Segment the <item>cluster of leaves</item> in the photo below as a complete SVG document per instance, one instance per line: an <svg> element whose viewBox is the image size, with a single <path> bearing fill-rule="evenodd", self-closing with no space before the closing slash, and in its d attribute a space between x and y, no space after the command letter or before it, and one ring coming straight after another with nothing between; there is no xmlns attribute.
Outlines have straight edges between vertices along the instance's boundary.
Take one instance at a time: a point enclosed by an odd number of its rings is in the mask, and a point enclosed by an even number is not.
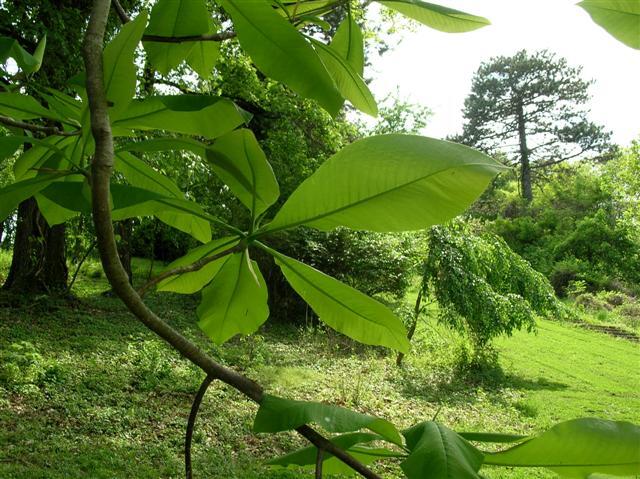
<svg viewBox="0 0 640 479"><path fill-rule="evenodd" d="M459 224L447 227L433 227L428 234L429 248L424 265L423 287L432 293L440 305L440 319L460 331L468 333L477 351L481 351L495 337L502 334L510 335L515 330L525 328L530 331L535 329L535 314L551 315L559 313L560 306L549 283L543 275L533 269L527 261L512 251L500 237L489 233L474 235L468 227Z"/></svg>
<svg viewBox="0 0 640 479"><path fill-rule="evenodd" d="M367 465L380 459L401 458L400 467L408 479L424 478L426 470L432 479L443 479L453 477L464 479L481 479L479 472L483 465L518 467L544 467L564 477L587 477L593 473L620 475L637 474L639 467L636 442L640 439L640 428L629 423L589 419L577 419L559 423L540 435L529 437L505 434L481 433L457 433L435 421L425 421L401 431L388 421L326 404L290 400L267 396L261 405L254 422L254 431L271 433L290 430L307 423L316 423L328 431L339 434L331 440ZM318 459L318 450L312 445L269 462L275 467L315 467ZM322 455L323 472L351 475L349 468L330 455ZM513 445L497 452L485 452L471 443ZM368 432L355 432L364 429Z"/></svg>

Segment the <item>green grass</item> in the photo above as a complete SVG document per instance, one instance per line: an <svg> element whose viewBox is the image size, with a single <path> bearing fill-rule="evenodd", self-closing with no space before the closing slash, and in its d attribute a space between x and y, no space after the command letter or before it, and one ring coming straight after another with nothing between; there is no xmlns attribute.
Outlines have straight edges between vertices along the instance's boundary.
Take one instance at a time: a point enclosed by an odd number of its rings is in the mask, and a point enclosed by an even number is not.
<svg viewBox="0 0 640 479"><path fill-rule="evenodd" d="M464 342L455 334L436 324L425 324L419 331L415 352L408 356L402 370L395 367L394 358L382 349L358 346L333 333L271 323L258 334L215 347L200 333L193 319L197 298L151 294L148 302L167 320L223 362L262 382L270 393L296 398L326 401L385 417L404 427L437 415L438 420L457 430L487 430L529 434L540 431L557 421L586 416L640 422L639 349L628 342L563 324L541 321L537 335L522 333L497 341L501 368L471 375L460 370L458 359L464 356ZM80 299L76 303L0 295L0 477L9 479L62 478L156 478L183 477L182 446L186 417L203 374L178 356L125 312L118 300L100 295L108 287L96 263L86 265L74 290ZM265 460L303 444L295 434L253 435L250 426L257 407L226 386L213 383L203 402L194 437L194 475L205 478L299 478L300 472L271 470L262 465ZM554 476L542 471L491 470L486 473L489 478L546 478ZM398 477L395 467L380 470L384 477ZM139 277L149 264L136 263Z"/></svg>

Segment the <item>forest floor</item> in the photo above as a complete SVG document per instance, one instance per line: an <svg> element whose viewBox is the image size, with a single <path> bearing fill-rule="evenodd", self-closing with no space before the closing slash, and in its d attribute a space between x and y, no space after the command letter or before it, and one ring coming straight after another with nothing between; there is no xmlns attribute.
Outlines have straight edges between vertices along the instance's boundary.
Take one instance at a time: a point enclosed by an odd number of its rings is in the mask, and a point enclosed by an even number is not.
<svg viewBox="0 0 640 479"><path fill-rule="evenodd" d="M539 320L537 334L520 333L497 341L499 367L472 374L460 367L465 352L462 339L433 321L424 324L402 369L396 367L393 355L379 348L357 346L336 334L322 330L269 322L258 334L215 347L198 329L194 319L196 297L151 294L148 301L161 315L221 361L262 382L270 393L294 398L325 401L388 418L402 427L434 417L455 430L534 434L556 422L584 416L640 422L640 347L635 343L568 324ZM9 479L106 478L184 478L182 453L184 430L192 399L204 376L128 315L118 300L100 295L108 287L96 264L86 266L74 287L79 303L0 295L0 477ZM194 436L194 477L207 478L267 479L308 477L299 472L268 469L263 462L303 444L295 434L253 435L250 427L257 407L230 389L213 382L203 401ZM545 471L486 470L489 478L551 478ZM378 470L385 477L397 477L397 469ZM7 263L0 258L0 276Z"/></svg>

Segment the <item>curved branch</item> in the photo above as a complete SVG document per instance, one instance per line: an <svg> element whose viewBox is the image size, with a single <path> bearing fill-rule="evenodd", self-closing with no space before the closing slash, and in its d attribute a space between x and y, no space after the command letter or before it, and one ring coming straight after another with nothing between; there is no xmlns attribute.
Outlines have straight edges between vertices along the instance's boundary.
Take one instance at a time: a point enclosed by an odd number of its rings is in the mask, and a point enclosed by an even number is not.
<svg viewBox="0 0 640 479"><path fill-rule="evenodd" d="M241 251L246 247L241 243L233 247L227 249L217 254L203 258L188 265L174 268L162 272L150 280L140 288L138 290L138 296L143 297L149 289L163 280L171 276L197 271L204 267L206 265L225 256Z"/></svg>
<svg viewBox="0 0 640 479"><path fill-rule="evenodd" d="M54 135L63 136L77 136L81 134L81 130L67 131L61 130L56 127L35 125L4 116L0 115L0 124L11 127L14 127L30 131L36 133L43 133L48 136Z"/></svg>
<svg viewBox="0 0 640 479"><path fill-rule="evenodd" d="M185 438L185 449L184 453L185 457L185 475L186 479L192 479L192 472L191 449L193 433L196 419L202 400L210 384L215 379L208 374L203 381L194 399L188 420L187 428Z"/></svg>
<svg viewBox="0 0 640 479"><path fill-rule="evenodd" d="M233 387L257 403L261 403L264 395L262 387L248 378L217 363L195 344L190 341L151 311L132 287L118 256L109 202L109 188L114 159L113 141L103 80L102 53L105 29L110 5L110 0L94 0L83 46L83 54L86 72L86 87L89 104L91 128L95 143L95 151L92 163L92 212L96 230L97 242L104 271L114 291L127 307L140 321L166 341L186 358L205 371L207 375L220 380ZM364 477L371 479L381 479L378 475L372 472L368 468L307 425L302 425L295 430L316 446L335 456Z"/></svg>

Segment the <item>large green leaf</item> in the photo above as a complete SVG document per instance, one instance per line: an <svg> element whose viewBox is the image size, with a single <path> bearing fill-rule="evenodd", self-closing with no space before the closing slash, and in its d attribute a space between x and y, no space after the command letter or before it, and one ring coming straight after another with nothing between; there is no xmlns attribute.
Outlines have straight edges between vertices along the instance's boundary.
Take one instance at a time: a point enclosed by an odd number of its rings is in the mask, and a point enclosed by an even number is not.
<svg viewBox="0 0 640 479"><path fill-rule="evenodd" d="M81 113L83 106L82 102L60 92L54 89L45 87L43 90L47 92L39 91L39 95L45 100L49 108L56 112L61 117L65 123L70 124L77 128L80 126Z"/></svg>
<svg viewBox="0 0 640 479"><path fill-rule="evenodd" d="M33 169L42 167L52 156L66 156L65 149L73 144L78 139L73 137L64 137L52 136L41 140L33 139L29 140L33 147L25 151L16 161L13 166L14 176L16 180L20 180L30 176L35 176L35 172Z"/></svg>
<svg viewBox="0 0 640 479"><path fill-rule="evenodd" d="M363 414L344 408L332 405L307 401L300 401L281 398L269 395L264 395L254 421L253 430L257 432L267 432L272 433L291 430L308 423L315 423L330 432L335 432L339 433L356 431L366 429L378 434L384 439L397 445L403 445L402 437L394 425L387 420Z"/></svg>
<svg viewBox="0 0 640 479"><path fill-rule="evenodd" d="M128 134L119 130L123 127L129 129L152 130L156 129L211 138L215 138L231 131L249 120L250 116L229 100L205 95L178 95L174 96L155 96L140 100L133 101L125 112L114 121L115 133Z"/></svg>
<svg viewBox="0 0 640 479"><path fill-rule="evenodd" d="M8 157L12 156L22 145L26 143L30 143L31 137L24 136L20 135L9 135L0 137L0 165L2 164L1 162Z"/></svg>
<svg viewBox="0 0 640 479"><path fill-rule="evenodd" d="M206 156L211 167L214 171L239 199L256 217L263 212L279 198L279 187L271 166L251 130L245 129L239 129L220 137L207 151Z"/></svg>
<svg viewBox="0 0 640 479"><path fill-rule="evenodd" d="M231 17L240 43L245 51L250 55L256 66L268 76L285 84L302 96L317 100L323 108L333 115L338 112L342 104L342 99L326 69L311 46L289 22L275 11L267 0L219 0L218 2Z"/></svg>
<svg viewBox="0 0 640 479"><path fill-rule="evenodd" d="M212 280L219 271L227 258L224 257L207 264L200 269L196 271L171 276L158 283L157 289L160 291L169 291L184 294L192 294L200 290ZM189 265L206 257L213 256L235 246L239 243L239 237L225 237L210 242L192 249L184 256L170 263L164 270L168 270Z"/></svg>
<svg viewBox="0 0 640 479"><path fill-rule="evenodd" d="M33 56L23 49L16 40L6 37L0 37L0 64L5 62L9 58L13 58L17 65L23 73L30 74L37 72L41 66L46 45L46 34L39 42L35 50Z"/></svg>
<svg viewBox="0 0 640 479"><path fill-rule="evenodd" d="M457 432L460 436L469 441L492 443L508 443L521 442L528 438L528 436L517 435L513 434L497 433L469 432Z"/></svg>
<svg viewBox="0 0 640 479"><path fill-rule="evenodd" d="M40 210L43 215L50 226L61 224L80 213L91 214L91 195L89 187L84 178L77 176L71 176L63 179L65 181L55 181L42 190L35 196Z"/></svg>
<svg viewBox="0 0 640 479"><path fill-rule="evenodd" d="M104 67L104 86L107 98L113 105L111 115L117 115L125 110L135 93L136 83L136 66L134 62L135 50L139 43L147 23L147 14L144 10L132 21L125 24L113 40L105 47L103 63Z"/></svg>
<svg viewBox="0 0 640 479"><path fill-rule="evenodd" d="M401 457L402 455L384 448L375 448L362 445L375 441L383 439L377 434L361 432L343 434L330 438L330 441L341 449L347 452L353 457L363 464L368 465L379 459L394 457ZM270 466L285 467L315 467L318 449L314 446L309 446L267 462ZM323 474L355 475L355 471L329 453L325 451L323 455Z"/></svg>
<svg viewBox="0 0 640 479"><path fill-rule="evenodd" d="M148 27L145 34L172 37L179 37L197 35L207 33L209 29L208 19L210 16L204 0L159 0L153 7ZM152 64L161 74L166 75L188 57L195 46L195 42L169 43L146 41L144 47Z"/></svg>
<svg viewBox="0 0 640 479"><path fill-rule="evenodd" d="M204 158L207 145L199 141L189 138L178 137L174 138L154 138L146 140L129 142L122 145L115 152L126 151L149 152L168 151L190 151Z"/></svg>
<svg viewBox="0 0 640 479"><path fill-rule="evenodd" d="M211 228L207 222L194 221L194 217L210 221L218 220L205 213L198 204L180 198L164 196L160 193L129 185L112 184L111 189L113 202L112 219L119 220L133 217L150 216L155 216L161 221L192 236L204 244L211 240Z"/></svg>
<svg viewBox="0 0 640 479"><path fill-rule="evenodd" d="M362 78L352 67L349 62L340 55L340 53L318 41L313 40L313 43L319 56L330 73L340 93L343 97L351 102L353 106L363 112L373 116L377 116L377 106L375 100L368 87Z"/></svg>
<svg viewBox="0 0 640 479"><path fill-rule="evenodd" d="M363 75L364 67L364 44L362 32L359 26L351 16L347 16L338 27L330 45L332 49L340 55L350 65L354 72L361 76Z"/></svg>
<svg viewBox="0 0 640 479"><path fill-rule="evenodd" d="M277 0L273 2L274 6L283 9L278 11L286 17L299 18L300 16L310 12L314 13L325 10L332 5L336 4L338 0L287 0L281 1Z"/></svg>
<svg viewBox="0 0 640 479"><path fill-rule="evenodd" d="M260 246L272 254L292 287L312 308L322 321L334 329L364 344L385 346L406 353L410 347L406 335L406 330L401 320L382 304L359 291L309 266L262 245Z"/></svg>
<svg viewBox="0 0 640 479"><path fill-rule="evenodd" d="M58 172L60 173L44 174L25 180L13 183L0 189L0 221L4 220L16 209L20 202L32 196L45 188L54 181L70 174L69 172Z"/></svg>
<svg viewBox="0 0 640 479"><path fill-rule="evenodd" d="M436 4L424 2L420 0L377 0L380 4L397 11L408 17L437 30L450 33L456 33L472 31L490 24L490 22L485 18L473 15Z"/></svg>
<svg viewBox="0 0 640 479"><path fill-rule="evenodd" d="M588 12L594 22L602 27L619 41L632 48L636 49L640 49L640 2L637 0L583 0L577 4Z"/></svg>
<svg viewBox="0 0 640 479"><path fill-rule="evenodd" d="M453 431L438 423L431 421L427 421L418 424L403 432L410 455L400 464L408 479L422 479L427 476L431 479L482 479L477 473L483 462L483 454L463 438Z"/></svg>
<svg viewBox="0 0 640 479"><path fill-rule="evenodd" d="M220 43L211 41L202 41L200 42L193 42L193 47L186 59L188 65L203 79L208 79L211 75L220 53ZM210 24L208 34L214 33L215 29L213 21L210 16L209 21Z"/></svg>
<svg viewBox="0 0 640 479"><path fill-rule="evenodd" d="M143 189L155 192L167 197L171 197L183 200L184 194L172 180L155 170L132 154L123 151L115 154L115 169L123 174L130 184ZM188 231L197 239L206 243L211 237L211 231L208 221L196 215L186 215L182 213L177 214L172 211L164 211L158 210L155 215L163 222L183 231Z"/></svg>
<svg viewBox="0 0 640 479"><path fill-rule="evenodd" d="M123 151L116 153L114 166L115 170L123 174L127 181L134 186L159 193L165 196L180 198L184 198L184 195L179 188L171 179L160 173L132 154Z"/></svg>
<svg viewBox="0 0 640 479"><path fill-rule="evenodd" d="M267 287L256 262L251 260L246 250L242 253L237 253L227 257L209 286L202 291L202 301L196 310L199 319L198 326L217 344L221 344L237 334L250 334L254 332L267 320L269 313L267 302Z"/></svg>
<svg viewBox="0 0 640 479"><path fill-rule="evenodd" d="M493 176L504 167L484 154L465 146L445 141L410 135L391 134L368 138L352 143L333 156L295 190L271 223L264 227L262 231L275 231L305 224L325 231L342 225L356 229L385 232L423 229L428 226L449 220L466 209L483 191Z"/></svg>
<svg viewBox="0 0 640 479"><path fill-rule="evenodd" d="M627 422L617 422L598 419L582 418L559 423L547 431L507 450L493 454L485 453L485 464L518 467L547 467L563 477L586 478L591 474L608 474L620 476L631 476L640 474L640 427Z"/></svg>
<svg viewBox="0 0 640 479"><path fill-rule="evenodd" d="M45 108L32 97L27 95L7 92L2 92L0 95L0 114L5 115L18 120L27 120L39 118L48 118L56 120L62 119L54 112Z"/></svg>

